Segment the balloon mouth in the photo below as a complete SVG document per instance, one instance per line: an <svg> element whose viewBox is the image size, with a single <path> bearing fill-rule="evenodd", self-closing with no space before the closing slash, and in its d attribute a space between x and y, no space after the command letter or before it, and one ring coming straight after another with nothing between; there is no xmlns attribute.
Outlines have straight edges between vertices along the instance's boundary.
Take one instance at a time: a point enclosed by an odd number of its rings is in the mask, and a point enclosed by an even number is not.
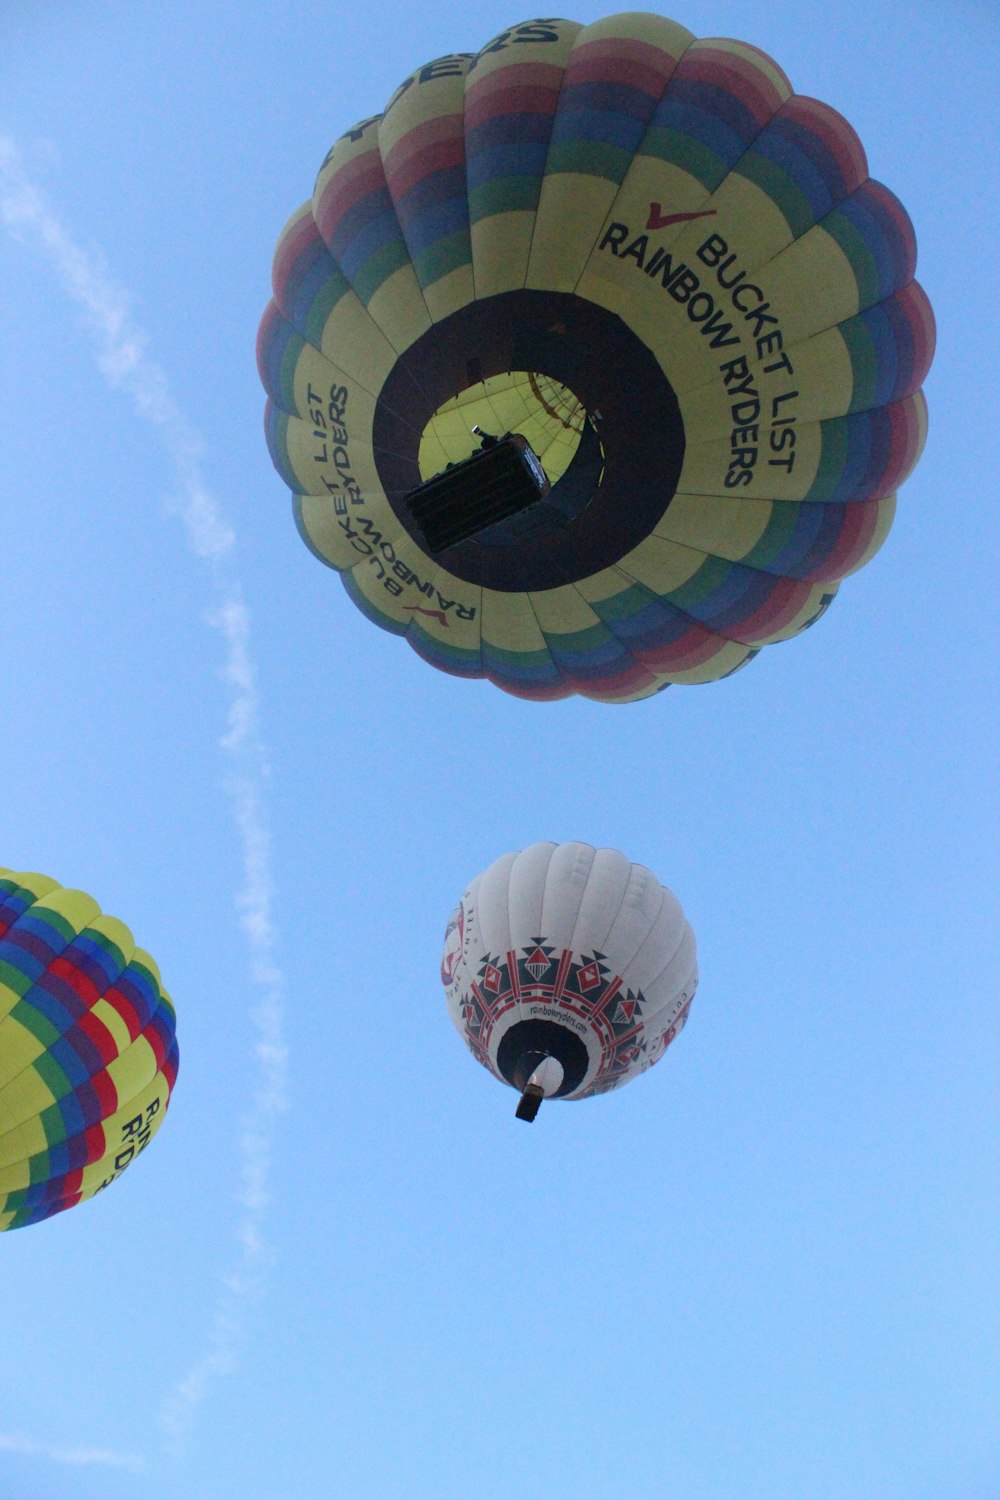
<svg viewBox="0 0 1000 1500"><path fill-rule="evenodd" d="M555 1022L540 1020L516 1022L505 1034L500 1043L497 1054L497 1068L504 1079L519 1092L523 1092L537 1069L549 1058L553 1058L561 1065L563 1076L561 1082L548 1097L560 1098L569 1095L582 1083L589 1066L589 1052L583 1039L568 1028Z"/></svg>
<svg viewBox="0 0 1000 1500"><path fill-rule="evenodd" d="M481 446L483 433L500 437L509 432L522 436L540 460L550 485L555 485L563 477L575 456L589 418L585 405L570 387L542 372L517 370L502 373L477 382L443 403L432 415L421 436L418 460L421 477L425 481L443 471L447 466L462 462Z"/></svg>
<svg viewBox="0 0 1000 1500"><path fill-rule="evenodd" d="M425 426L418 459L423 482L406 496L407 505L431 555L443 553L456 544L474 540L479 547L505 548L560 531L585 509L599 489L605 461L597 421L568 386L542 372L516 370L481 379L442 404Z"/></svg>
<svg viewBox="0 0 1000 1500"><path fill-rule="evenodd" d="M572 388L540 371L515 370L479 379L443 403L424 427L418 458L423 483L406 495L407 503L430 554L441 553L457 543L473 540L480 546L506 547L561 528L583 510L599 489L604 460L597 424ZM571 470L573 482L564 478Z"/></svg>
<svg viewBox="0 0 1000 1500"><path fill-rule="evenodd" d="M477 425L473 431L480 439L480 448L466 459L450 465L407 495L408 505L430 552L438 552L457 542L508 532L513 524L544 524L544 498L550 491L550 484L537 454L522 435L509 432L500 437L485 432Z"/></svg>
<svg viewBox="0 0 1000 1500"><path fill-rule="evenodd" d="M398 521L420 549L449 574L473 585L503 592L544 591L583 579L614 564L645 540L663 516L677 488L685 452L684 426L677 397L654 355L617 315L572 294L520 289L468 305L435 324L398 357L379 394L371 431L378 480ZM430 546L409 500L450 463L468 463L477 449L476 427L496 438L515 432L539 454L550 491L494 523L472 515L472 529L437 548Z"/></svg>

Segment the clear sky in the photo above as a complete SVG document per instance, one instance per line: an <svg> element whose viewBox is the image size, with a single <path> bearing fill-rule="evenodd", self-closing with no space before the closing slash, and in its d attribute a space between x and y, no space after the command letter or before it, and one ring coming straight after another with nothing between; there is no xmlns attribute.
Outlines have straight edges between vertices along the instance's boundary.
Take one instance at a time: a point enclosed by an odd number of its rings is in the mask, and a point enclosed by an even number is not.
<svg viewBox="0 0 1000 1500"><path fill-rule="evenodd" d="M678 688L633 707L528 703L436 673L364 619L299 539L264 444L253 346L276 238L337 134L379 108L411 68L450 50L473 50L521 15L503 5L242 3L231 0L7 0L0 11L0 338L4 790L0 862L88 889L155 955L177 1007L182 1066L170 1118L143 1162L92 1204L0 1239L0 1497L11 1500L528 1500L638 1496L669 1500L995 1500L1000 1493L996 1060L996 461L998 12L987 0L687 3L672 13L695 33L750 39L858 128L872 168L908 205L939 329L929 382L930 438L885 546L816 628L714 687ZM498 855L545 837L608 844L651 866L679 895L698 933L702 977L690 1024L662 1066L617 1095L544 1109L531 1130L513 1120L514 1097L473 1064L447 1020L437 972L443 926L464 884Z"/></svg>

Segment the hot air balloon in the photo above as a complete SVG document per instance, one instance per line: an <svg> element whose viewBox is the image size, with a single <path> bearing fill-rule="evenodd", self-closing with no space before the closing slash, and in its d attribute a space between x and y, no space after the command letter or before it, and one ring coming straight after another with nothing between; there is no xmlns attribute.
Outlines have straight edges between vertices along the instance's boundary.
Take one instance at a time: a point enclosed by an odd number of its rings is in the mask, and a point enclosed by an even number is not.
<svg viewBox="0 0 1000 1500"><path fill-rule="evenodd" d="M510 27L477 52L445 55L410 73L378 113L338 137L321 166L312 196L287 223L274 256L273 293L257 338L269 447L307 546L339 574L355 605L437 667L537 700L581 694L608 702L644 698L669 684L713 681L740 668L766 644L796 635L826 610L842 578L873 556L892 524L896 489L918 459L927 426L921 383L933 356L934 324L927 297L914 279L916 244L908 215L891 191L869 178L865 154L851 126L830 106L796 94L778 65L744 41L697 39L681 25L651 13L625 13L589 24L539 19Z"/></svg>
<svg viewBox="0 0 1000 1500"><path fill-rule="evenodd" d="M98 1193L113 1181L140 1155L163 1123L178 1068L174 1007L161 985L156 963L137 946L124 923L103 914L92 897L39 874L0 869L0 1231L35 1223Z"/></svg>
<svg viewBox="0 0 1000 1500"><path fill-rule="evenodd" d="M647 868L610 849L595 849L587 844L542 842L498 859L466 889L446 929L441 973L449 1015L476 1059L496 1077L522 1093L517 1117L532 1121L543 1098L581 1099L619 1087L657 1063L686 1021L697 983L696 939L676 897Z"/></svg>

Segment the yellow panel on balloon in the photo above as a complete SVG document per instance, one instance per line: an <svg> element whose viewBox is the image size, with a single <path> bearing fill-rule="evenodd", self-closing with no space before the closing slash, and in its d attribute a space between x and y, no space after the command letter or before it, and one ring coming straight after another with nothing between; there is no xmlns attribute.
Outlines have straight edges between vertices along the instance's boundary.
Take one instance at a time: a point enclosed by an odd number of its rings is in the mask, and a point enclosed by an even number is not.
<svg viewBox="0 0 1000 1500"><path fill-rule="evenodd" d="M36 1035L9 1014L0 1023L0 1101L4 1098L7 1087L44 1052L46 1046ZM21 998L15 995L15 1002Z"/></svg>
<svg viewBox="0 0 1000 1500"><path fill-rule="evenodd" d="M705 494L677 493L656 529L658 534L680 544L736 561L745 558L758 543L769 525L773 510L771 500L754 500L731 495L724 498Z"/></svg>
<svg viewBox="0 0 1000 1500"><path fill-rule="evenodd" d="M678 489L689 494L722 496L732 493L768 499L801 500L808 496L818 473L823 453L823 432L818 424L806 423L783 425L780 417L770 423L758 416L756 420L733 430L727 438L687 447Z"/></svg>
<svg viewBox="0 0 1000 1500"><path fill-rule="evenodd" d="M362 559L371 555L372 546L368 496L350 497L343 494L335 497L328 495L299 495L296 508L299 526L312 549L330 565L338 569L353 568ZM404 533L403 524L390 515L390 525L377 536L394 544Z"/></svg>
<svg viewBox="0 0 1000 1500"><path fill-rule="evenodd" d="M320 343L322 354L362 387L373 394L378 392L397 357L396 352L355 293L347 290L338 300L323 325Z"/></svg>
<svg viewBox="0 0 1000 1500"><path fill-rule="evenodd" d="M405 533L391 543L391 555L388 547L373 548L366 559L356 564L351 573L352 580L379 613L400 624L407 625L414 622L415 615L429 630L440 616L445 623L441 626L448 631L448 639L459 645L471 636L478 640L479 588L448 575L447 585L436 586L437 573L410 536Z"/></svg>
<svg viewBox="0 0 1000 1500"><path fill-rule="evenodd" d="M617 185L600 178L567 172L545 177L538 213L539 232L533 235L525 281L526 287L567 292L574 292L586 266L594 244L605 224L617 191Z"/></svg>
<svg viewBox="0 0 1000 1500"><path fill-rule="evenodd" d="M353 494L356 489L366 496L379 496L383 494L374 454L366 444L351 442L352 429L360 424L361 417L355 422L355 408L350 408L351 423L325 420L329 405L324 409L318 402L316 408L324 423L289 416L285 430L285 442L288 461L301 494L334 495L346 491ZM360 406L366 401L366 394L355 387L352 393Z"/></svg>
<svg viewBox="0 0 1000 1500"><path fill-rule="evenodd" d="M438 322L472 301L475 295L468 216L464 209L464 186L460 200L455 190L448 203L451 232L436 238L428 235L424 213L428 196L441 197L444 182L464 176L465 154L464 127L465 82L474 54L450 54L427 63L403 80L390 100L378 126L378 139L389 193L431 318Z"/></svg>
<svg viewBox="0 0 1000 1500"><path fill-rule="evenodd" d="M482 603L482 629L483 641L510 650L525 652L545 651L547 646L530 596L484 589Z"/></svg>
<svg viewBox="0 0 1000 1500"><path fill-rule="evenodd" d="M818 224L770 263L758 277L768 299L781 308L783 329L787 342L794 343L855 315L860 309L857 278L854 269L839 243Z"/></svg>
<svg viewBox="0 0 1000 1500"><path fill-rule="evenodd" d="M654 532L620 560L618 565L622 572L651 589L657 595L664 595L684 584L702 565L705 557L660 538Z"/></svg>
<svg viewBox="0 0 1000 1500"><path fill-rule="evenodd" d="M403 352L431 327L431 318L412 269L406 266L394 272L373 294L367 305L370 315L396 349Z"/></svg>
<svg viewBox="0 0 1000 1500"><path fill-rule="evenodd" d="M478 53L467 78L465 104L466 161L476 296L482 298L524 285L544 169L544 148L557 107L566 62L575 36L582 30L577 23L560 20L540 20L518 24L499 34ZM496 121L503 121L502 146L498 147L490 131Z"/></svg>

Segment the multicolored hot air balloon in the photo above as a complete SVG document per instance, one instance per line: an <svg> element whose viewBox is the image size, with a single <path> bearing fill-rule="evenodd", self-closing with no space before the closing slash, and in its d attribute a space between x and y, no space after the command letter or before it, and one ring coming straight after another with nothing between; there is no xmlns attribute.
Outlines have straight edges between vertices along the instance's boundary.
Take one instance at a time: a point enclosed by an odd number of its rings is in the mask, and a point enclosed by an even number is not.
<svg viewBox="0 0 1000 1500"><path fill-rule="evenodd" d="M829 106L796 94L778 65L743 41L696 38L681 25L650 13L624 13L588 25L541 19L510 27L478 51L437 58L403 80L381 113L358 123L331 146L310 198L286 225L274 256L273 297L258 332L268 443L308 547L336 570L358 608L444 671L490 680L520 697L636 700L671 684L713 681L743 666L762 646L799 633L826 609L843 577L873 556L892 524L896 488L917 461L926 433L921 387L935 344L931 308L914 275L916 252L911 222L892 192L871 179L853 128Z"/></svg>
<svg viewBox="0 0 1000 1500"><path fill-rule="evenodd" d="M178 1069L174 1007L161 985L157 966L120 921L103 914L92 897L38 874L0 869L0 1231L33 1224L92 1196L114 1181L145 1148L163 1122Z"/></svg>
<svg viewBox="0 0 1000 1500"><path fill-rule="evenodd" d="M523 1094L517 1116L532 1120L543 1097L580 1099L618 1087L657 1063L686 1021L697 983L696 939L676 897L649 870L611 849L595 849L585 843L541 843L501 857L469 885L447 926L441 970L449 1015L479 1063Z"/></svg>

